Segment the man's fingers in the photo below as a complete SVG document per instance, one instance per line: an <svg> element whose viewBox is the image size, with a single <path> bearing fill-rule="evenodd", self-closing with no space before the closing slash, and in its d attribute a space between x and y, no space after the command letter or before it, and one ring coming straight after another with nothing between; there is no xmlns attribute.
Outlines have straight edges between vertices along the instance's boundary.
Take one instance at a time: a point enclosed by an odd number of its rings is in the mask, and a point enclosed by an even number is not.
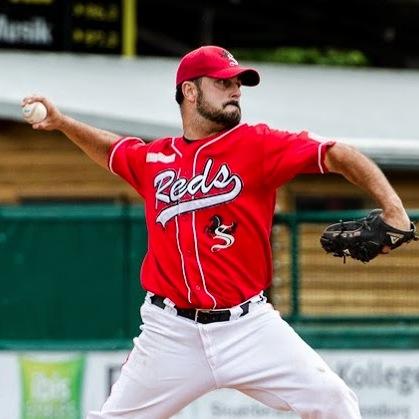
<svg viewBox="0 0 419 419"><path fill-rule="evenodd" d="M34 95L28 95L30 96L26 96L22 101L22 105L24 105L37 101L39 101L39 99L35 99L38 97Z"/></svg>
<svg viewBox="0 0 419 419"><path fill-rule="evenodd" d="M384 246L381 251L382 254L388 254L391 250L392 249L388 246Z"/></svg>
<svg viewBox="0 0 419 419"><path fill-rule="evenodd" d="M26 97L22 100L21 105L22 107L28 104L30 104L36 102L40 102L44 104L48 110L51 106L50 102L43 96L37 95L31 95Z"/></svg>

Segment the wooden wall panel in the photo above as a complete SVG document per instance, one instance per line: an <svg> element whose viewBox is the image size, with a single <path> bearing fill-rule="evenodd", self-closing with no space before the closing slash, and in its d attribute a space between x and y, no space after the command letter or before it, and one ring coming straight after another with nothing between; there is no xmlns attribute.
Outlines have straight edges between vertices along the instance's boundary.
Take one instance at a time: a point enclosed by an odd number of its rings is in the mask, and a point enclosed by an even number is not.
<svg viewBox="0 0 419 419"><path fill-rule="evenodd" d="M0 121L0 203L17 203L27 200L76 200L118 201L139 202L139 198L133 188L120 178L103 169L91 160L62 134L57 132L34 131L29 125L4 121Z"/></svg>

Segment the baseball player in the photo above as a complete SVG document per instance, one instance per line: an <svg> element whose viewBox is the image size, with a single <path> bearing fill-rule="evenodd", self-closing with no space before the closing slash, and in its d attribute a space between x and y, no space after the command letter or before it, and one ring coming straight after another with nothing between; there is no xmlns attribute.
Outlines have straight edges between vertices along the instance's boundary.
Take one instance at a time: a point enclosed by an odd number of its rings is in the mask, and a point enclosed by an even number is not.
<svg viewBox="0 0 419 419"><path fill-rule="evenodd" d="M141 268L141 285L148 292L140 310L143 322L140 335L134 339L134 347L101 411L88 414L87 419L167 419L198 397L218 388L234 388L274 409L295 411L304 419L357 419L361 417L356 396L312 348L308 346L267 302L263 292L271 284L272 272L270 237L277 188L301 173L339 173L371 194L383 210L384 221L397 228L408 229L410 222L401 201L377 166L353 148L333 141L318 142L305 132L295 133L274 129L264 124L250 125L241 122L240 96L242 86L256 86L261 78L255 69L242 67L228 51L216 46L204 46L185 55L180 62L176 77L176 99L179 103L184 135L160 139L147 143L136 137L119 138L116 134L94 128L63 115L48 99L35 96L24 98L23 104L41 100L48 109L48 118L32 127L42 130L60 130L96 162L130 183L144 199L148 238L148 250Z"/></svg>

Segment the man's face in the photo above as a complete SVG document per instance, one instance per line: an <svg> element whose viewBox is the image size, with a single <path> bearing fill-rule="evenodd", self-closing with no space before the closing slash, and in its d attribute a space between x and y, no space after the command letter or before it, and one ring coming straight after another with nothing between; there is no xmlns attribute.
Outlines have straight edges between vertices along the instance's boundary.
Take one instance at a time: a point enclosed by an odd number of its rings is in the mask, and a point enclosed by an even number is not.
<svg viewBox="0 0 419 419"><path fill-rule="evenodd" d="M240 91L241 81L236 77L223 80L204 77L197 84L198 93L196 107L197 112L203 117L228 129L238 125L241 119L241 110L239 102L241 93Z"/></svg>

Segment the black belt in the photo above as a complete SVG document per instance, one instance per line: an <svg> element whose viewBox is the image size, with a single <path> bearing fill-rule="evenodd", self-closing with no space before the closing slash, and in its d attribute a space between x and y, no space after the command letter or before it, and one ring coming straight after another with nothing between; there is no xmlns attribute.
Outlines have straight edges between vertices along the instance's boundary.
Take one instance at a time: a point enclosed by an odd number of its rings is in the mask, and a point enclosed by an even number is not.
<svg viewBox="0 0 419 419"><path fill-rule="evenodd" d="M184 309L175 307L173 307L177 310L177 315L187 318L196 322L205 324L209 323L218 322L229 321L231 316L231 311L228 309L223 310L189 309ZM160 296L154 295L150 297L151 303L163 309L167 306L164 302L165 298ZM243 310L239 317L246 315L249 311L250 300L238 306Z"/></svg>

